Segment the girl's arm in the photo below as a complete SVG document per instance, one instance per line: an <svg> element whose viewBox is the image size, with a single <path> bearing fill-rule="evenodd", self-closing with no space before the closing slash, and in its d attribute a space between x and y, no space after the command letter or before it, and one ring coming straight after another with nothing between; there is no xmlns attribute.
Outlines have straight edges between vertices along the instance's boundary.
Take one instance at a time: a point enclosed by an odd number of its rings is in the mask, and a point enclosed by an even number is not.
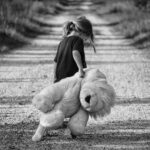
<svg viewBox="0 0 150 150"><path fill-rule="evenodd" d="M84 74L82 62L80 53L76 50L73 50L72 55L73 53L73 57L76 63L79 70L79 75L80 77L84 77Z"/></svg>
<svg viewBox="0 0 150 150"><path fill-rule="evenodd" d="M55 82L56 78L56 68L57 64L58 63L54 62L54 77L53 81Z"/></svg>

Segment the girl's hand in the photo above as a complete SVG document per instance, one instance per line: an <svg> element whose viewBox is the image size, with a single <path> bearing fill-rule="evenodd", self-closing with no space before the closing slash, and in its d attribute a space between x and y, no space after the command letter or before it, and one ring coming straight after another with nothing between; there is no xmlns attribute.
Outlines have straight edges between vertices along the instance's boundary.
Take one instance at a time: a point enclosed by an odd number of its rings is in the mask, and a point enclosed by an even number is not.
<svg viewBox="0 0 150 150"><path fill-rule="evenodd" d="M79 76L80 78L84 78L85 74L86 73L82 70L79 70Z"/></svg>

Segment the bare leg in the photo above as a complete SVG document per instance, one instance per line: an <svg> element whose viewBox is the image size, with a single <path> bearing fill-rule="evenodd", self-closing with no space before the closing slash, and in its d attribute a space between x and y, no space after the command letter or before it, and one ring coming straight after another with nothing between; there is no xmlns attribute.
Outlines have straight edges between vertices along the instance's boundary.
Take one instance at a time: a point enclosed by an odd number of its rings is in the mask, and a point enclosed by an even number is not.
<svg viewBox="0 0 150 150"><path fill-rule="evenodd" d="M31 140L36 142L41 140L45 132L46 127L45 127L40 124L39 125L35 133L32 138L33 139Z"/></svg>

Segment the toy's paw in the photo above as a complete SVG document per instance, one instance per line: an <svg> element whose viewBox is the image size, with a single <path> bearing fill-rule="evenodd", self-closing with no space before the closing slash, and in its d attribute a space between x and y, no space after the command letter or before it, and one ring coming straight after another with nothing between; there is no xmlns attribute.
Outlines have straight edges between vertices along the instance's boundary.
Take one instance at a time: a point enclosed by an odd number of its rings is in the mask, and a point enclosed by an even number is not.
<svg viewBox="0 0 150 150"><path fill-rule="evenodd" d="M38 135L36 134L32 137L32 141L36 142L41 141L42 137L42 135Z"/></svg>

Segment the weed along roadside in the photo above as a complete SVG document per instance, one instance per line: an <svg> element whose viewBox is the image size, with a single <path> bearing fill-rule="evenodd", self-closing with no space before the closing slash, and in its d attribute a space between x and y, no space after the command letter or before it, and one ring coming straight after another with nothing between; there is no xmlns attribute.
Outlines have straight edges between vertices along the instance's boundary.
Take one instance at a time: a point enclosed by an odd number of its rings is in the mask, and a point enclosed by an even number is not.
<svg viewBox="0 0 150 150"><path fill-rule="evenodd" d="M11 50L17 48L25 46L23 45L31 44L31 40L37 37L38 35L42 35L48 33L49 31L48 32L45 26L45 28L41 28L42 24L36 20L35 19L35 18L39 17L43 14L52 16L57 14L62 10L63 6L62 6L60 1L58 0L53 0L49 2L47 2L47 0L42 1L30 0L22 1L24 0L11 0L13 1L5 0L1 0L0 3L0 12L1 10L0 17L0 53L3 53Z"/></svg>
<svg viewBox="0 0 150 150"><path fill-rule="evenodd" d="M106 0L104 4L100 6L96 6L101 8L97 9L97 13L103 18L107 20L112 26L115 30L115 31L119 32L125 36L127 38L134 40L133 45L137 47L137 48L149 50L150 48L150 22L149 18L150 14L150 1L146 0L142 1L143 0L128 0L124 1L120 0Z"/></svg>

